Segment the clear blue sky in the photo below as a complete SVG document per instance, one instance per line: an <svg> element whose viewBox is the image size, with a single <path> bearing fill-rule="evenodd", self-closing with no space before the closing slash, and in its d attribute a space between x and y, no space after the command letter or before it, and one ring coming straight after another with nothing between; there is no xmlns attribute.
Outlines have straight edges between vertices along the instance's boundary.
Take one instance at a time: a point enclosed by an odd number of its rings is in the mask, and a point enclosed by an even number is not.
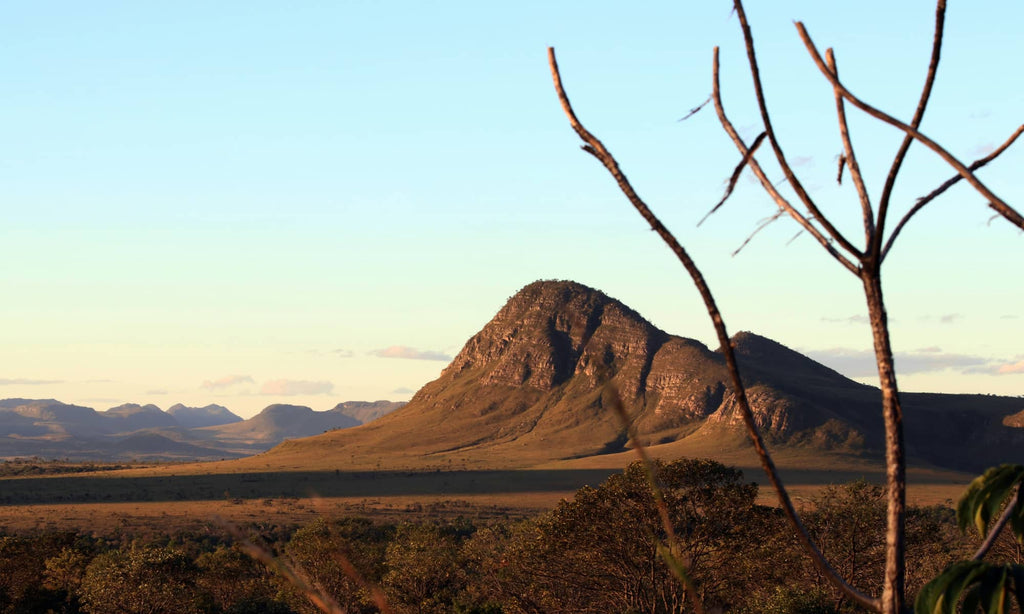
<svg viewBox="0 0 1024 614"><path fill-rule="evenodd" d="M325 410L342 400L405 399L432 377L519 287L539 278L573 279L608 292L670 332L712 343L711 328L684 273L591 157L582 153L556 102L545 60L546 45L556 46L566 87L582 120L616 154L637 188L703 266L732 331L752 329L870 383L870 338L858 282L804 236L787 246L796 224L777 222L735 258L729 255L775 206L746 179L725 210L697 229L696 223L718 198L738 156L709 108L686 122L676 121L710 93L711 47L721 45L725 101L734 123L751 139L759 130L739 29L729 2L655 2L627 10L619 3L265 2L212 3L64 2L6 4L0 11L0 131L0 212L0 397L56 398L102 409L124 402L222 404L247 417L271 402L294 402ZM904 234L887 264L886 285L901 384L906 389L1024 395L1024 286L1021 282L1022 234L991 216L980 196L957 187L924 212ZM835 185L835 158L840 149L830 89L804 52L791 22L802 19L820 47L835 46L841 75L853 91L904 119L912 114L930 52L934 5L917 2L760 2L748 7L776 129L812 193L850 236L860 237L856 195ZM1010 69L1024 57L1024 3L1009 0L978 5L952 2L939 78L923 129L967 162L983 155L1024 121L1024 84ZM871 193L876 196L901 135L851 110L851 127ZM894 200L897 215L953 172L916 146ZM1024 207L1023 143L980 174L992 189L1020 210Z"/></svg>

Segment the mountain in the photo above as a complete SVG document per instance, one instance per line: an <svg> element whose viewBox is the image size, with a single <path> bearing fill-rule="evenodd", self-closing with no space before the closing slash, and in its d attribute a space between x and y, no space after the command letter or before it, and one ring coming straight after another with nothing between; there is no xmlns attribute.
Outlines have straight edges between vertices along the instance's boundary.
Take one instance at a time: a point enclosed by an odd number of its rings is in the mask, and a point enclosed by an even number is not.
<svg viewBox="0 0 1024 614"><path fill-rule="evenodd" d="M150 404L144 405L129 403L108 409L101 414L102 417L118 423L108 425L111 432L128 432L143 429L180 426L174 417L162 411L158 406Z"/></svg>
<svg viewBox="0 0 1024 614"><path fill-rule="evenodd" d="M405 405L405 402L393 402L384 400L372 401L374 402L356 401L349 401L338 403L332 410L355 419L361 424L368 423Z"/></svg>
<svg viewBox="0 0 1024 614"><path fill-rule="evenodd" d="M697 341L664 333L627 306L597 290L572 282L543 280L524 287L469 341L437 379L422 387L407 405L366 425L281 445L262 457L298 458L312 450L353 458L457 457L527 464L617 452L626 447L625 430L602 393L610 384L616 388L643 444L654 447L701 439L722 447L748 447L721 353ZM773 340L743 331L732 338L755 416L767 440L777 447L881 459L883 435L878 389L855 382ZM1024 428L1017 427L1024 400L1006 397L903 393L908 452L915 462L969 470L986 466L992 459L1024 454Z"/></svg>
<svg viewBox="0 0 1024 614"><path fill-rule="evenodd" d="M359 421L343 413L336 408L328 411L315 411L308 407L284 404L274 404L267 407L254 417L244 421L204 428L203 432L213 434L218 441L229 443L259 445L265 449L287 439L307 437L335 429L341 429L359 425Z"/></svg>
<svg viewBox="0 0 1024 614"><path fill-rule="evenodd" d="M229 424L242 421L243 419L221 405L212 404L201 407L188 407L180 403L169 407L166 413L172 416L184 428L197 428Z"/></svg>
<svg viewBox="0 0 1024 614"><path fill-rule="evenodd" d="M314 411L306 406L272 405L253 418L245 421L222 406L213 405L197 408L177 404L165 412L155 405L123 404L99 413L91 408L66 404L56 400L0 399L0 458L36 456L48 458L178 460L213 460L258 454L289 438L306 437L334 429L351 427L361 423L348 412L369 416L403 405L386 401L368 402L350 401L327 411Z"/></svg>

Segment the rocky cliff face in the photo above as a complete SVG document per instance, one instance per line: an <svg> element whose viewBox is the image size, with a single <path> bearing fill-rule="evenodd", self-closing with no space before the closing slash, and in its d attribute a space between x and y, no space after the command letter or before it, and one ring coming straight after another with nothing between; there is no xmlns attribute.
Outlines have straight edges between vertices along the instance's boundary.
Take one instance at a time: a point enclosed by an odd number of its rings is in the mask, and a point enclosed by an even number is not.
<svg viewBox="0 0 1024 614"><path fill-rule="evenodd" d="M569 281L540 281L524 287L469 341L437 379L424 386L406 406L365 426L317 438L317 445L340 446L351 456L459 454L540 461L621 451L627 442L622 422L610 408L608 392L616 389L642 443L651 446L695 437L728 445L749 445L721 353L693 340L667 334L618 301L597 290ZM883 436L877 389L857 383L770 339L742 331L732 338L754 414L765 438L775 446L793 446L880 457ZM1003 449L1024 449L1024 429L1019 428L1022 401L1003 397L902 394L909 451L918 459L942 466L968 468L981 463L994 440ZM293 451L305 444L295 441L283 447Z"/></svg>
<svg viewBox="0 0 1024 614"><path fill-rule="evenodd" d="M494 445L523 447L550 446L564 457L620 450L626 442L621 421L609 410L603 392L613 384L645 444L674 441L698 429L737 431L743 429L729 386L722 356L695 340L672 336L660 330L627 306L597 290L573 282L543 281L528 285L510 299L486 326L470 339L438 379L422 388L406 407L378 421L386 439L378 445L412 445L435 451ZM757 419L767 437L775 441L827 442L827 446L861 448L866 438L860 435L857 426L817 403L772 385L772 372L751 370L752 398ZM748 334L739 336L751 362L777 359L787 373L813 378L816 383L860 387L840 375L769 340ZM833 435L818 438L811 431L827 425Z"/></svg>

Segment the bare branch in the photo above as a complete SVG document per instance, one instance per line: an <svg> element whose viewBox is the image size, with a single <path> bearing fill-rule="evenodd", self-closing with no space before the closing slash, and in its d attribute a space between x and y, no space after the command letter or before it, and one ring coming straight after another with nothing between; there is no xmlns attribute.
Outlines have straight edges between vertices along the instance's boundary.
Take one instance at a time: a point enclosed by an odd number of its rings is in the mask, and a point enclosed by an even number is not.
<svg viewBox="0 0 1024 614"><path fill-rule="evenodd" d="M937 154L952 167L969 183L989 201L989 206L1013 224L1024 230L1024 217L995 194L985 185L961 162L947 150L912 126L906 124L857 98L839 82L838 78L826 65L802 23L797 21L796 26L804 43L819 69L834 87L838 89L844 98L866 113L905 132Z"/></svg>
<svg viewBox="0 0 1024 614"><path fill-rule="evenodd" d="M757 136L749 149L744 154L740 162L735 168L728 182L725 193L718 203L698 222L697 227L701 226L705 220L718 210L725 202L732 193L743 170L752 158L757 149L764 140L767 133L763 132Z"/></svg>
<svg viewBox="0 0 1024 614"><path fill-rule="evenodd" d="M837 184L842 185L842 180L844 169L846 165L846 158L845 154L840 154L838 158Z"/></svg>
<svg viewBox="0 0 1024 614"><path fill-rule="evenodd" d="M799 223L801 227L814 237L827 252L853 274L858 274L857 266L845 256L836 250L829 238L824 235L778 191L777 186L770 181L761 168L756 159L752 158L749 162L749 166L765 190L780 208L785 209L790 216ZM748 150L738 132L726 115L722 104L719 75L719 48L715 47L713 53L713 91L712 95L717 115L724 129L742 154L746 154Z"/></svg>
<svg viewBox="0 0 1024 614"><path fill-rule="evenodd" d="M917 203L902 218L893 231L881 252L881 260L886 257L900 232L910 219L929 203L958 182L962 180L963 176L958 174L947 180L929 194L918 199ZM988 155L975 161L968 167L972 172L988 164L1012 145L1024 132L1024 125L1021 125L1001 146Z"/></svg>
<svg viewBox="0 0 1024 614"><path fill-rule="evenodd" d="M986 538L971 559L972 561L980 561L994 544L998 536L1002 531L1016 510L1017 505L1021 492L1021 485L1018 484L1013 496L1009 501L1003 512L989 531Z"/></svg>
<svg viewBox="0 0 1024 614"><path fill-rule="evenodd" d="M620 170L616 161L599 140L582 126L574 113L562 85L553 48L548 47L548 57L554 83L560 102L574 130L593 150L598 158L612 175L627 198L670 248L687 271L702 298L717 335L728 369L737 405L743 418L748 434L761 462L762 467L779 498L780 505L798 533L799 538L815 564L825 577L856 602L872 610L880 610L880 601L864 594L846 582L831 566L813 542L798 515L764 442L751 410L745 387L741 378L737 360L721 314L703 275L685 249L639 197Z"/></svg>
<svg viewBox="0 0 1024 614"><path fill-rule="evenodd" d="M753 239L755 235L785 214L785 210L779 209L774 215L761 221L761 222L755 229L742 243L737 249L732 252L731 256L734 257Z"/></svg>
<svg viewBox="0 0 1024 614"><path fill-rule="evenodd" d="M695 107L690 109L688 113L683 117L677 120L681 122L688 119L697 113L705 107L711 100L710 94L707 99Z"/></svg>
<svg viewBox="0 0 1024 614"><path fill-rule="evenodd" d="M865 242L866 250L870 251L875 230L872 208L850 137L843 99L839 91L833 87L841 136L845 152L844 158L849 168L850 175L860 199L865 235ZM826 51L826 58L830 69L836 74L838 73L832 48ZM841 181L842 166L841 165L839 177Z"/></svg>
<svg viewBox="0 0 1024 614"><path fill-rule="evenodd" d="M931 55L925 83L918 104L910 125L916 129L920 126L931 92L935 80L940 59L944 28L944 18L946 6L946 0L937 0L934 35ZM876 225L876 239L870 248L872 260L881 261L880 247L886 222L888 206L897 176L913 139L908 133L904 138L889 170L879 201L879 207Z"/></svg>
<svg viewBox="0 0 1024 614"><path fill-rule="evenodd" d="M734 0L734 5L741 24L745 44L756 96L762 120L770 142L785 176L801 201L823 227L828 235L834 239L845 250L859 259L864 255L843 236L819 210L793 171L775 135L766 103L755 53L751 29L747 21L741 0Z"/></svg>

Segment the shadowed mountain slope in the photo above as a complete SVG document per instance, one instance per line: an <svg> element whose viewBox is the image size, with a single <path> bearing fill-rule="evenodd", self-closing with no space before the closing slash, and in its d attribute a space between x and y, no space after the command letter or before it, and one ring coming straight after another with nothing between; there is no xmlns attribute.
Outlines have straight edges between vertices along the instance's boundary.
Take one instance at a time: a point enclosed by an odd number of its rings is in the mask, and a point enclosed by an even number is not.
<svg viewBox="0 0 1024 614"><path fill-rule="evenodd" d="M678 444L689 440L714 441L721 447L747 446L721 354L696 341L664 333L624 304L594 289L572 282L543 280L524 287L470 340L437 379L424 386L405 407L361 427L285 443L259 458L264 462L296 460L307 454L337 454L339 458L377 458L399 463L414 457L461 459L486 464L529 464L622 451L626 443L624 429L601 395L609 383L616 388L645 445ZM877 389L857 383L777 342L743 331L732 338L756 417L767 439L776 446L875 459L881 457L882 429ZM1008 416L1024 409L1023 400L1003 397L905 394L909 451L917 462L970 470L983 465L997 442L1001 459L1006 460L1007 449L1024 451L1024 431Z"/></svg>
<svg viewBox="0 0 1024 614"><path fill-rule="evenodd" d="M228 424L242 421L243 419L221 405L212 404L201 407L189 407L179 403L169 407L166 413L172 416L184 428L199 428L209 426L217 426L223 424Z"/></svg>

